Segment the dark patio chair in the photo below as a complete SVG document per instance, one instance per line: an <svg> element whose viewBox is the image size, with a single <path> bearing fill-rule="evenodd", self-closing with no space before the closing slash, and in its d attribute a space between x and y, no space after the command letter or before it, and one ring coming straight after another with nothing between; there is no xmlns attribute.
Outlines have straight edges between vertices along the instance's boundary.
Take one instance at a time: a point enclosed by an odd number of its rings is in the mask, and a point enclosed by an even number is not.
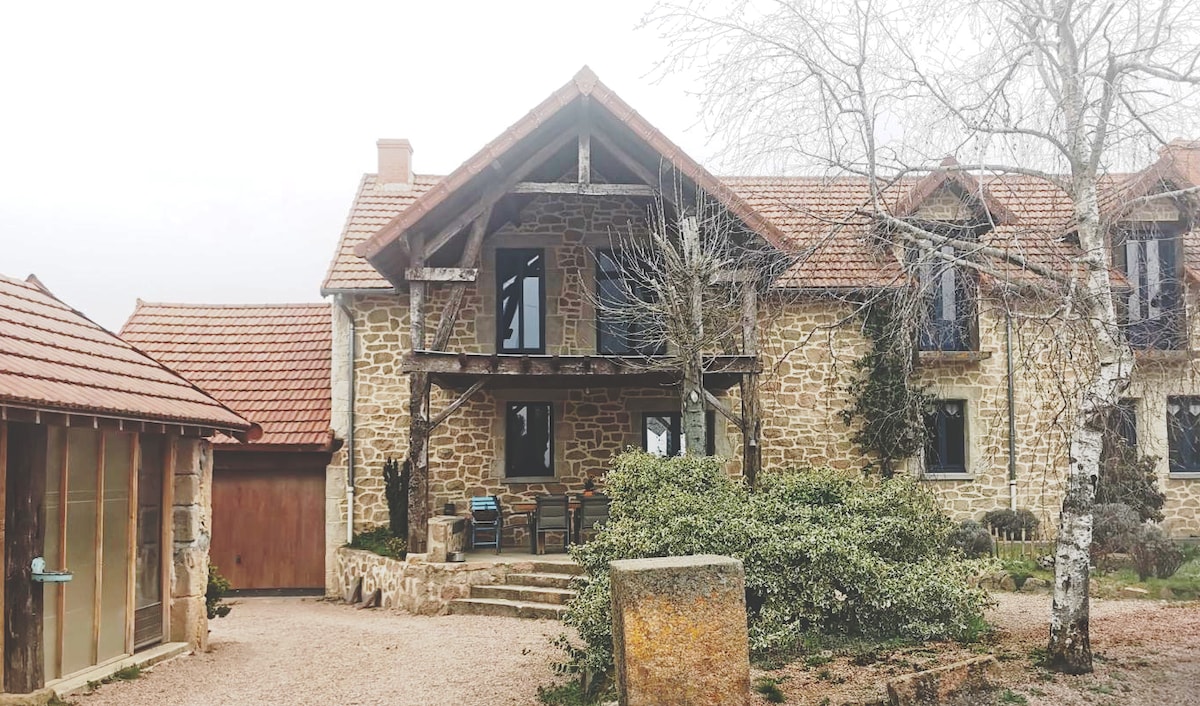
<svg viewBox="0 0 1200 706"><path fill-rule="evenodd" d="M503 522L503 516L496 496L479 496L470 498L471 528L471 543L473 548L488 547L494 547L498 555L501 551L501 542ZM491 539L480 539L481 534Z"/></svg>
<svg viewBox="0 0 1200 706"><path fill-rule="evenodd" d="M597 532L608 520L611 499L605 495L598 494L590 496L580 496L580 503L577 513L577 519L576 542L583 542L585 533L590 532Z"/></svg>
<svg viewBox="0 0 1200 706"><path fill-rule="evenodd" d="M544 495L536 498L536 508L535 517L536 531L539 539L545 534L552 532L562 532L564 537L564 552L569 547L571 532L569 497L565 495ZM544 545L539 545L542 549L540 553L544 553Z"/></svg>

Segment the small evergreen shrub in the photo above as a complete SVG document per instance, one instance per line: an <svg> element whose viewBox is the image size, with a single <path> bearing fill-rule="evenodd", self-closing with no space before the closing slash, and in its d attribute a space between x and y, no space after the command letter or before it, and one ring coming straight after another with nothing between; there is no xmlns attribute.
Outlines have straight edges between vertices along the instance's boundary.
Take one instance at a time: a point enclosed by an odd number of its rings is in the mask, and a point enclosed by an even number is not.
<svg viewBox="0 0 1200 706"><path fill-rule="evenodd" d="M1136 512L1128 506L1120 503L1108 503L1093 506L1093 538L1090 551L1093 564L1105 571L1114 568L1114 554L1127 552L1133 543L1142 523Z"/></svg>
<svg viewBox="0 0 1200 706"><path fill-rule="evenodd" d="M1185 555L1182 549L1167 537L1157 525L1143 524L1134 534L1128 550L1133 559L1135 568L1142 582L1153 576L1162 579L1169 578L1178 571L1185 561Z"/></svg>
<svg viewBox="0 0 1200 706"><path fill-rule="evenodd" d="M635 451L618 456L606 478L606 491L612 500L609 522L592 542L572 548L572 556L584 567L587 577L565 618L586 644L563 669L604 675L612 666L611 599L608 565L612 560L707 553L735 556L744 561L751 652L756 658L791 651L810 634L916 639L968 637L980 627L986 594L967 585L978 566L945 554L945 545L953 526L928 492L910 478L882 479L826 470L796 470L762 473L754 494L726 474L719 459L696 457L662 458Z"/></svg>
<svg viewBox="0 0 1200 706"><path fill-rule="evenodd" d="M347 545L351 548L369 551L382 556L398 559L403 559L406 555L406 536L396 536L389 525L380 525L365 529L355 534L352 541Z"/></svg>
<svg viewBox="0 0 1200 706"><path fill-rule="evenodd" d="M952 549L958 549L966 558L977 558L992 555L994 544L992 537L986 528L978 522L971 520L966 520L959 524L950 534L947 541L947 546Z"/></svg>
<svg viewBox="0 0 1200 706"><path fill-rule="evenodd" d="M1035 537L1039 521L1033 513L1025 508L1014 511L1010 509L998 509L986 513L983 518L983 524L997 532L1004 538L1010 540L1019 540L1023 538L1030 539Z"/></svg>
<svg viewBox="0 0 1200 706"><path fill-rule="evenodd" d="M227 616L231 610L231 606L225 603L223 599L231 589L231 583L221 575L215 565L210 563L208 571L208 578L206 594L206 613L209 620Z"/></svg>

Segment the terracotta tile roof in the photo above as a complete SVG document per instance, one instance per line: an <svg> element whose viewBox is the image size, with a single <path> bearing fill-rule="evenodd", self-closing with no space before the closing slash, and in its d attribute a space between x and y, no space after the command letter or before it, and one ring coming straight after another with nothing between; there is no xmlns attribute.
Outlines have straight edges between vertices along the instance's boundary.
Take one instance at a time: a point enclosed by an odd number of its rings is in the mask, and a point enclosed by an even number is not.
<svg viewBox="0 0 1200 706"><path fill-rule="evenodd" d="M322 294L339 290L391 288L391 284L366 260L354 254L355 247L364 242L411 205L421 195L428 191L441 180L441 176L415 175L413 184L410 190L383 189L376 187L376 174L365 174L360 182L359 188L343 229L339 245L322 286Z"/></svg>
<svg viewBox="0 0 1200 706"><path fill-rule="evenodd" d="M227 305L148 303L140 302L122 329L121 336L165 364L177 370L231 408L261 424L264 435L252 445L302 445L326 448L331 441L331 310L329 304Z"/></svg>
<svg viewBox="0 0 1200 706"><path fill-rule="evenodd" d="M147 422L165 422L219 430L243 435L255 426L179 375L58 300L33 277L27 282L0 275L0 405Z"/></svg>

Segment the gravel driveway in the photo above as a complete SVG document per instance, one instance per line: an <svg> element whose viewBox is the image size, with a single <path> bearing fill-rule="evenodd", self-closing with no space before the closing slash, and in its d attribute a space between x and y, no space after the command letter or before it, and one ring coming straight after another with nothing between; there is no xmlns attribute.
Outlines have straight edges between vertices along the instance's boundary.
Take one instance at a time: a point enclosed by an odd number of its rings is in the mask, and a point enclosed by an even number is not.
<svg viewBox="0 0 1200 706"><path fill-rule="evenodd" d="M300 598L240 598L228 617L211 622L211 651L162 664L133 682L107 684L91 695L70 697L82 706L239 706L252 704L429 706L439 704L474 703L537 705L537 687L555 680L549 665L562 654L549 644L549 638L563 632L562 624L550 621L476 616L421 617Z"/></svg>

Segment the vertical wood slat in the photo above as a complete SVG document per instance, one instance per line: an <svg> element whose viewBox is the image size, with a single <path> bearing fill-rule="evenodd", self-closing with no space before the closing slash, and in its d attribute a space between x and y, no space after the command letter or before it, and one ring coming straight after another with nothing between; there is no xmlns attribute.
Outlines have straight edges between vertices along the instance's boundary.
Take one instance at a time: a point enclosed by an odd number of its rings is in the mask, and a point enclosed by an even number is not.
<svg viewBox="0 0 1200 706"><path fill-rule="evenodd" d="M0 567L7 566L7 513L6 509L7 497L7 465L8 443L8 423L0 420ZM4 619L6 602L5 587L5 582L0 576L0 635L5 634L8 627ZM3 664L7 664L3 638L0 636L0 693L5 693L5 685Z"/></svg>
<svg viewBox="0 0 1200 706"><path fill-rule="evenodd" d="M410 311L410 348L414 351L425 350L425 305L426 283L422 281L409 281ZM423 236L419 234L412 234L409 241L412 253L411 258L411 267L420 268L425 266L425 241Z"/></svg>
<svg viewBox="0 0 1200 706"><path fill-rule="evenodd" d="M162 499L163 506L160 512L160 594L162 606L162 619L163 641L170 641L171 604L172 588L171 581L173 557L173 515L174 481L178 436L164 436L164 444L162 464L163 468Z"/></svg>
<svg viewBox="0 0 1200 706"><path fill-rule="evenodd" d="M62 457L60 468L59 499L59 525L58 570L66 570L67 542L69 462L70 452L70 427L63 429L62 436L63 440ZM61 677L63 673L63 656L65 641L65 628L66 596L69 584L61 583L57 592L56 648L55 677Z"/></svg>
<svg viewBox="0 0 1200 706"><path fill-rule="evenodd" d="M28 693L44 686L45 662L43 632L43 585L32 580L31 564L34 558L44 554L44 534L40 512L45 500L47 427L40 424L10 424L7 434L5 467L12 467L6 474L4 511L7 516L5 520L4 609L4 689L17 693Z"/></svg>
<svg viewBox="0 0 1200 706"><path fill-rule="evenodd" d="M131 436L131 447L128 486L127 562L126 571L126 614L125 653L130 654L134 653L136 600L136 581L138 494L138 471L140 464L140 434L135 432Z"/></svg>
<svg viewBox="0 0 1200 706"><path fill-rule="evenodd" d="M93 542L95 575L94 580L92 634L92 647L91 664L97 664L99 660L99 643L101 626L103 574L104 567L103 554L104 492L106 450L108 432L100 432L96 466L96 512Z"/></svg>

